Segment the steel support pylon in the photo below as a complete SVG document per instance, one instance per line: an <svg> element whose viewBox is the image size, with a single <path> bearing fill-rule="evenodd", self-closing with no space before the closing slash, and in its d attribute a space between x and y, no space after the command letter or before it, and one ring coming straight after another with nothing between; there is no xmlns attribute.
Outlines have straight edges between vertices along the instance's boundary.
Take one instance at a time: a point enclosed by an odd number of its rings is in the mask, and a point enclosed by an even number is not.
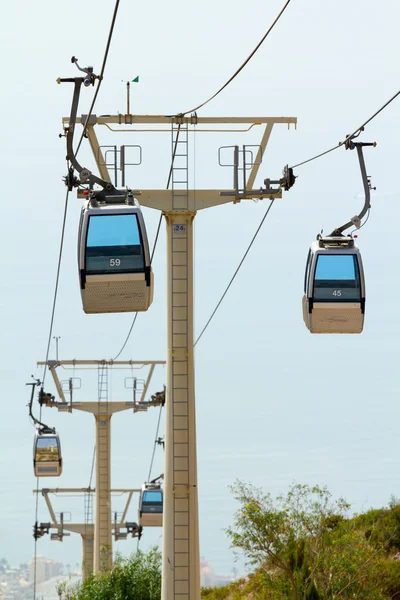
<svg viewBox="0 0 400 600"><path fill-rule="evenodd" d="M96 513L94 536L94 545L95 549L94 558L94 573L103 572L112 567L112 540L111 517L111 492L110 473L111 469L110 460L111 414L99 414L95 415L96 429Z"/></svg>
<svg viewBox="0 0 400 600"><path fill-rule="evenodd" d="M94 562L94 537L93 532L88 532L85 524L86 531L83 533L81 533L82 541L82 578L84 582L88 577L93 576ZM93 531L93 524L91 527Z"/></svg>
<svg viewBox="0 0 400 600"><path fill-rule="evenodd" d="M137 133L146 131L136 127L146 124L172 126L172 148L171 189L134 190L133 194L143 206L162 211L166 219L167 231L167 398L166 402L163 539L162 600L200 600L200 567L196 443L196 418L195 411L193 309L193 222L197 211L228 203L254 199L274 199L282 197L282 188L280 180L264 180L265 188L253 188L274 124L297 124L296 117L199 117L195 114L170 116L128 115L91 116L93 124L105 125L116 124L134 125L134 128L119 130ZM259 124L264 124L265 128L254 163L243 189L189 189L188 180L188 125L210 125L213 129L201 131L244 132ZM229 123L236 128L243 123L249 125L248 129L225 129ZM65 117L63 121L64 128L70 126L71 117ZM270 183L277 183L279 187L273 190ZM84 115L75 121L85 123ZM215 129L220 123L224 129ZM167 128L158 130L167 133ZM99 159L94 157L99 168Z"/></svg>
<svg viewBox="0 0 400 600"><path fill-rule="evenodd" d="M188 176L188 123L176 125L172 123L172 212L164 213L166 220L167 234L167 388L165 437L166 445L164 477L162 600L200 600L200 563L198 507L194 362L193 275L193 223L195 212L189 211Z"/></svg>
<svg viewBox="0 0 400 600"><path fill-rule="evenodd" d="M193 224L194 214L187 212L166 214L167 232L167 257L168 271L167 278L168 294L167 369L167 388L165 438L166 444L164 476L163 559L162 600L200 600L200 565L196 443L196 433L193 332Z"/></svg>
<svg viewBox="0 0 400 600"><path fill-rule="evenodd" d="M95 490L88 488L83 491L88 495L85 502L85 522L79 532L83 538L85 551L85 540L90 545L89 532L92 536L93 558L87 562L87 569L96 575L109 570L112 566L111 474L111 418L114 413L129 410L146 410L150 406L160 406L164 400L155 398L145 402L145 398L156 364L165 364L165 361L107 361L75 360L71 361L50 361L46 363L38 362L39 365L47 364L52 375L61 401L50 400L45 404L50 407L57 407L59 411L70 412L77 410L93 414L95 418L96 430L96 485ZM90 402L66 402L62 386L56 372L56 368L62 365L72 365L76 368L82 367L86 368L94 365L98 367L98 400ZM109 402L108 393L108 367L132 367L133 365L150 366L140 401L117 401ZM92 514L91 499L90 495L94 490L96 503L94 534L87 522Z"/></svg>

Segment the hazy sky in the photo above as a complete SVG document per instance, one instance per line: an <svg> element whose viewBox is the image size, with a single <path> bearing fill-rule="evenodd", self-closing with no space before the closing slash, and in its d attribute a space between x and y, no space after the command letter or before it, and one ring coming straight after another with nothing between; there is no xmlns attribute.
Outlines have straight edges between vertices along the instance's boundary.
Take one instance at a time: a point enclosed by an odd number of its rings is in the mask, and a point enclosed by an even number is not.
<svg viewBox="0 0 400 600"><path fill-rule="evenodd" d="M297 170L296 186L275 203L246 262L209 329L196 347L196 373L201 553L219 573L232 569L232 555L223 528L231 524L235 506L228 487L237 478L248 480L275 494L285 491L291 482L326 484L335 496L344 495L356 511L386 504L391 494L400 495L398 443L399 405L399 248L395 228L400 216L397 176L400 138L400 98L369 125L362 139L379 143L365 152L367 169L377 190L372 199L371 217L359 236L366 274L367 297L365 331L359 336L311 336L302 322L301 301L305 261L309 245L322 227L327 233L358 212L363 203L362 185L356 153L342 149ZM32 445L34 432L27 411L29 375L42 376L35 363L45 357L56 270L65 191L61 178L65 173L65 139L59 139L62 116L69 116L72 85L56 85L56 78L77 76L71 55L100 71L114 1L72 0L66 5L48 0L33 2L5 2L0 23L2 60L1 128L2 206L1 380L2 384L0 553L13 562L28 561L33 551L32 527L35 517ZM293 0L282 19L249 65L220 96L198 113L203 116L298 116L298 129L275 126L256 186L266 177L279 178L284 164L295 164L335 144L364 121L398 90L400 4L395 0ZM104 80L95 110L98 115L125 112L125 80L140 76L140 84L132 84L131 111L137 114L172 114L191 109L216 91L246 58L280 10L284 0L221 1L133 3L122 0ZM201 212L196 219L196 261L195 276L196 332L200 331L227 284L268 205L251 201ZM60 358L102 359L116 356L130 327L133 315L84 315L81 305L76 259L77 231L80 201L71 193L54 330L60 338ZM142 414L123 413L112 418L112 486L139 487L147 477L159 409ZM60 431L65 465L62 478L42 480L43 486L83 487L88 484L94 439L93 417L82 413L64 414L46 408L43 417ZM154 261L155 300L147 314L140 314L122 359L165 359L165 234L163 226ZM190 134L191 184L199 188L230 187L233 173L218 166L217 149L224 144L258 144L260 127L247 134ZM133 189L165 188L169 168L170 134L117 135L98 127L100 144L142 144L143 164L130 172L128 183ZM38 542L38 552L72 564L81 563L81 540L73 535L60 544L44 538ZM54 503L56 511L70 511L75 522L83 518L83 500L60 498ZM144 210L151 245L159 218L156 211ZM87 381L76 399L96 399L96 388ZM145 531L142 548L158 542L161 530ZM87 142L83 143L79 159L87 166L94 168ZM122 379L113 373L113 400L124 392ZM93 90L83 89L80 113L88 110ZM132 551L137 542L130 540L113 546L126 554ZM151 392L161 389L166 375L160 367ZM158 448L153 473L163 471L163 454ZM39 499L39 521L49 520L45 502ZM121 511L121 501L116 499L112 509ZM136 519L136 501L128 516Z"/></svg>

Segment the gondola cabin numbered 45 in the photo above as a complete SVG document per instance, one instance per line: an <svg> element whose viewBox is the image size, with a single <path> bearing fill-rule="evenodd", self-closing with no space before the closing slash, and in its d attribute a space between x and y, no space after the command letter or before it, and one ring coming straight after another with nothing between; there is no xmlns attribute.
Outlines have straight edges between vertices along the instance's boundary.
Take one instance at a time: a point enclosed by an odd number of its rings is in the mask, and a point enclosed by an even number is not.
<svg viewBox="0 0 400 600"><path fill-rule="evenodd" d="M361 255L351 236L331 236L318 238L312 245L308 255L305 274L304 293L302 304L304 322L311 333L343 334L350 333L361 333L363 329L365 308L365 281Z"/></svg>
<svg viewBox="0 0 400 600"><path fill-rule="evenodd" d="M78 255L80 282L83 310L87 313L108 313L146 311L153 302L153 280L147 236L142 212L137 204L132 206L125 204L109 204L92 206L89 201L82 210L79 230Z"/></svg>

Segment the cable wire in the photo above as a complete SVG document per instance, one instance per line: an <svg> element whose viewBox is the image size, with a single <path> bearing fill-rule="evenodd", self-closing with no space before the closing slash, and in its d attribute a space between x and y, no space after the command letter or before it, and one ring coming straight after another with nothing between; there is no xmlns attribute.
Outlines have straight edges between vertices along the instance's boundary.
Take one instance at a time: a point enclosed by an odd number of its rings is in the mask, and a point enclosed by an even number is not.
<svg viewBox="0 0 400 600"><path fill-rule="evenodd" d="M92 462L90 476L88 488L90 489L91 487L93 476L95 463L96 449L96 445L94 445L93 452Z"/></svg>
<svg viewBox="0 0 400 600"><path fill-rule="evenodd" d="M215 308L201 332L194 343L194 348L201 338L208 327L221 304L238 273L252 246L274 202L274 200L272 199L252 239L238 266L233 275L229 283L221 297Z"/></svg>
<svg viewBox="0 0 400 600"><path fill-rule="evenodd" d="M119 6L120 0L116 0L114 11L108 37L102 66L95 92L88 114L86 118L82 133L75 154L77 156L83 139L85 135L88 123L91 115L98 95L103 78L113 33L115 23Z"/></svg>
<svg viewBox="0 0 400 600"><path fill-rule="evenodd" d="M276 18L263 37L247 58L231 77L227 80L225 84L215 93L205 101L194 108L183 113L180 114L187 115L188 113L192 113L203 107L207 104L223 91L236 77L244 68L248 64L251 59L256 53L277 23L289 4L291 0L287 0L285 4Z"/></svg>
<svg viewBox="0 0 400 600"><path fill-rule="evenodd" d="M67 190L65 201L60 245L55 287L54 293L52 310L50 324L47 347L46 354L44 370L42 385L44 385L46 375L47 367L47 363L49 355L50 348L54 321L56 304L59 283L60 269L61 265L65 232L66 221L67 215L69 194L69 190ZM40 413L41 415L41 408Z"/></svg>
<svg viewBox="0 0 400 600"><path fill-rule="evenodd" d="M124 349L129 339L137 318L138 314L138 312L136 312L132 323L124 343L121 348L119 352L113 359L113 360L117 360L120 355ZM152 264L158 240L162 219L162 214L161 212L160 216L157 229L152 251L150 259L150 264Z"/></svg>
<svg viewBox="0 0 400 600"><path fill-rule="evenodd" d="M161 416L163 405L161 405L160 408L157 426L156 430L156 434L154 444L152 456L147 481L150 481L151 477L151 472L152 470L155 453L155 452L159 437L159 435L158 437L159 431Z"/></svg>
<svg viewBox="0 0 400 600"><path fill-rule="evenodd" d="M393 101L400 95L400 89L396 94L389 99L384 105L351 134L347 136L345 140L341 142L337 145L311 158L294 165L291 167L292 169L296 168L313 161L329 153L330 153L344 145L352 138L357 134L364 130L365 126L368 124L378 115Z"/></svg>
<svg viewBox="0 0 400 600"><path fill-rule="evenodd" d="M50 326L43 377L43 383L44 385L47 369L47 364L50 348L55 312L58 289L65 231L67 212L68 206L69 190L67 190L65 201L64 213L60 246L56 280ZM114 12L111 24L101 71L98 82L89 112L87 116L78 146L74 156L77 155L86 132L87 126L96 101L104 74L116 18L120 0L116 0ZM33 599L36 600L36 580L37 562L36 558L37 552L37 538L35 538L34 551L35 552L34 565ZM35 523L37 523L38 511L38 493L37 493L35 513ZM93 459L91 476L90 481L91 483L94 465L94 454ZM37 492L39 488L39 477L37 480ZM40 420L41 418L41 411L42 407L40 407Z"/></svg>
<svg viewBox="0 0 400 600"><path fill-rule="evenodd" d="M175 158L181 125L178 125L177 135L174 146L172 159L168 177L167 182L166 188L168 191L172 176L173 165ZM138 312L136 312L131 325L129 331L123 344L120 350L116 356L111 360L117 360L126 346L127 342L128 342L134 326L137 320ZM158 225L150 259L150 265L152 264L159 236L162 220L162 211L159 218Z"/></svg>

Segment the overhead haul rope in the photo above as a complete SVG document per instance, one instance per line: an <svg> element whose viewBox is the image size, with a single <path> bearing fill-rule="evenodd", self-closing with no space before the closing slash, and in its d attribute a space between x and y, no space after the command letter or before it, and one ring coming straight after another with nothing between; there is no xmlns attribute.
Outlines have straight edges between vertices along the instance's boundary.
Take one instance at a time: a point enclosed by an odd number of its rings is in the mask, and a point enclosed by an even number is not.
<svg viewBox="0 0 400 600"><path fill-rule="evenodd" d="M291 0L287 0L280 12L272 24L263 37L244 62L220 89L208 99L196 107L181 114L185 115L189 113L193 113L207 104L226 88L244 68L259 49L277 23L289 4ZM124 343L118 354L117 354L113 360L116 360L120 355L124 349L129 339L137 319L138 313L136 313ZM175 145L166 189L169 188L177 144L177 141L179 136L180 124L179 126L178 133ZM158 239L158 237L162 219L162 213L160 217L155 241L151 257L151 263L153 258Z"/></svg>
<svg viewBox="0 0 400 600"><path fill-rule="evenodd" d="M384 105L351 134L347 136L345 140L341 142L337 145L313 157L296 164L291 167L293 169L313 161L329 153L330 153L344 145L355 136L363 131L366 125L368 124L377 116L388 106L400 95L400 89L396 94L389 99Z"/></svg>
<svg viewBox="0 0 400 600"><path fill-rule="evenodd" d="M259 49L277 23L289 4L291 0L287 0L280 12L261 40L242 64L223 86L218 91L205 101L196 107L181 114L185 115L189 113L193 113L207 104L212 100L229 85L244 68ZM122 348L113 360L116 360L120 355L124 349L129 339L139 313L136 313ZM180 125L179 126L177 139L176 141L167 184L167 190L169 187L170 181L172 174L173 165L179 133ZM155 242L153 248L151 262L154 255L162 219L162 213L160 217ZM219 305L218 305L216 309L217 310ZM211 321L213 314L210 319ZM200 336L203 334L203 331Z"/></svg>
<svg viewBox="0 0 400 600"><path fill-rule="evenodd" d="M293 169L315 160L329 153L346 144L347 141L363 131L365 127L400 95L400 89L396 94L391 97L387 102L359 127L351 134L347 136L345 140L337 145L311 158L294 165L291 168ZM209 325L228 291L243 263L254 241L257 236L266 217L272 205L273 201L272 200L266 212L250 243L233 276L224 292L211 315L204 327L195 341L194 346L198 343ZM365 226L366 219L363 224ZM369 215L367 217L368 220Z"/></svg>
<svg viewBox="0 0 400 600"><path fill-rule="evenodd" d="M64 238L68 206L69 190L67 189L66 197L65 198L64 211L61 234L58 262L56 277L52 309L50 323L49 331L46 354L44 370L43 379L42 385L44 385L46 375L47 367L47 363L49 355L50 348L54 321L56 304L58 291L60 271L62 258ZM40 409L40 415L41 413L41 407Z"/></svg>
<svg viewBox="0 0 400 600"><path fill-rule="evenodd" d="M60 271L63 249L67 212L68 206L69 190L67 190L65 202L61 238L55 287L49 332L43 378L44 385L47 369L47 365L49 354L54 321L59 282ZM99 78L99 82L96 89L88 115L85 122L84 127L75 155L77 155L83 139L85 135L90 116L93 110L103 78L116 18L120 0L116 0L116 3L111 24L101 71ZM34 550L34 572L33 595L33 599L36 600L37 561L36 559L37 551L37 539L35 535ZM36 494L35 523L37 523L38 515L38 505L39 493ZM37 478L37 493L39 489L39 478ZM40 420L41 418L42 406L40 406Z"/></svg>
<svg viewBox="0 0 400 600"><path fill-rule="evenodd" d="M255 240L271 209L275 199L272 199L263 217L244 254L230 281L227 286L216 306L208 320L197 338L194 344L195 347L208 327L226 295L238 273L246 258Z"/></svg>
<svg viewBox="0 0 400 600"><path fill-rule="evenodd" d="M203 107L207 104L223 91L236 77L244 68L248 64L251 59L256 53L277 23L289 4L291 0L287 0L280 12L261 40L242 64L230 78L226 82L220 89L205 101L194 108L184 112L180 114L185 115L194 112Z"/></svg>
<svg viewBox="0 0 400 600"><path fill-rule="evenodd" d="M153 465L156 447L159 442L159 430L163 405L161 403L159 414L156 431L156 433L153 450L149 470L148 477L147 481L150 481L151 477L151 473Z"/></svg>
<svg viewBox="0 0 400 600"><path fill-rule="evenodd" d="M85 136L90 117L92 113L100 88L103 78L106 65L111 42L113 33L118 10L119 6L120 0L116 0L114 11L108 37L102 66L95 92L89 111L88 115L86 117L82 133L75 153L75 157L78 154L82 141Z"/></svg>

